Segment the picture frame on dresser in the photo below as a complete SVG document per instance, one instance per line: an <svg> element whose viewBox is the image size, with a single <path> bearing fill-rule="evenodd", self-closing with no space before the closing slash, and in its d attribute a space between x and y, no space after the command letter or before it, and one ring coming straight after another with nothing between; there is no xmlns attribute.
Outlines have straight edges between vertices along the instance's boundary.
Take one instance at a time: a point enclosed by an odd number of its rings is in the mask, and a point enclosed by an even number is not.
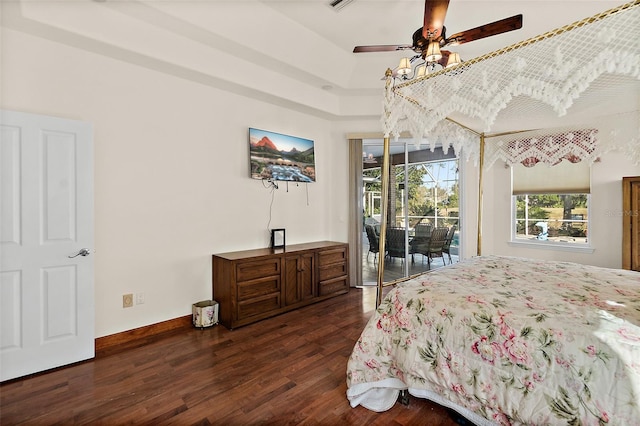
<svg viewBox="0 0 640 426"><path fill-rule="evenodd" d="M285 241L286 233L285 229L281 228L282 229L272 229L271 231L271 235L270 246L272 249L285 248Z"/></svg>

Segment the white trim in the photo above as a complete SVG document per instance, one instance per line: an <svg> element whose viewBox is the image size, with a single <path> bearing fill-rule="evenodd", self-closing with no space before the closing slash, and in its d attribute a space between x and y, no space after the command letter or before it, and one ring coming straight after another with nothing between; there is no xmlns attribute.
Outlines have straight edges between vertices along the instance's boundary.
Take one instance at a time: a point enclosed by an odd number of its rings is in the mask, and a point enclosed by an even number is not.
<svg viewBox="0 0 640 426"><path fill-rule="evenodd" d="M508 242L508 245L512 247L526 248L530 248L554 251L576 252L592 254L596 249L587 245L581 244L563 243L547 241L517 241L513 240Z"/></svg>

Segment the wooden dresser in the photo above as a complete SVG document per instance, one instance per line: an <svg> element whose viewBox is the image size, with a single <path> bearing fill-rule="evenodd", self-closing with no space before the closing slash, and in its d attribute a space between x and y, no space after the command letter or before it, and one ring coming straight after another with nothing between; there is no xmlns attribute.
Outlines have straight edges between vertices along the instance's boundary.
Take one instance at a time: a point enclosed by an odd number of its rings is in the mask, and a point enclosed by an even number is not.
<svg viewBox="0 0 640 426"><path fill-rule="evenodd" d="M622 265L623 269L640 271L640 175L633 177L623 177L623 204L622 208L623 228L623 242L622 255L623 253Z"/></svg>
<svg viewBox="0 0 640 426"><path fill-rule="evenodd" d="M212 258L212 275L213 299L219 303L219 321L229 329L248 324L344 293L349 292L348 244L328 241L322 241L288 246L284 249L260 249L214 254Z"/></svg>

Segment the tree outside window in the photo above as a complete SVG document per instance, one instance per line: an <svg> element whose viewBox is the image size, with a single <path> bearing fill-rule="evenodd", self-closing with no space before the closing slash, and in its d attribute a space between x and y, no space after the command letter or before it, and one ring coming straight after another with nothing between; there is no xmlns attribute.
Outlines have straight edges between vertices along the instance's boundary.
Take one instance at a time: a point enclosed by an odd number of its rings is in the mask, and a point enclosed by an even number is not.
<svg viewBox="0 0 640 426"><path fill-rule="evenodd" d="M516 239L538 239L546 226L549 240L559 242L571 242L586 243L588 232L588 204L589 194L521 194L515 196L515 207Z"/></svg>

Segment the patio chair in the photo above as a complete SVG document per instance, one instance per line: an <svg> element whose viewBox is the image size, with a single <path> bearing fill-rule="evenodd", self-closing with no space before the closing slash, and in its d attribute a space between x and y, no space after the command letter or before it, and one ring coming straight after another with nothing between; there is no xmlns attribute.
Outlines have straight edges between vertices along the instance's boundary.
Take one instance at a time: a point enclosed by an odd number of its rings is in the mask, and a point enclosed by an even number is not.
<svg viewBox="0 0 640 426"><path fill-rule="evenodd" d="M452 225L447 235L445 243L442 249L442 252L447 254L448 258L449 258L450 264L452 264L452 260L450 252L450 246L456 231L456 225ZM443 262L444 260L444 255L443 257Z"/></svg>
<svg viewBox="0 0 640 426"><path fill-rule="evenodd" d="M386 232L386 245L387 255L390 259L397 258L401 258L404 262L405 254L405 228L389 228Z"/></svg>
<svg viewBox="0 0 640 426"><path fill-rule="evenodd" d="M443 260L443 265L445 265L445 262L443 254L443 248L445 245L449 229L450 228L444 227L439 227L434 229L432 233L429 241L429 245L426 256L427 257L428 267L430 270L430 264L434 257L441 257Z"/></svg>
<svg viewBox="0 0 640 426"><path fill-rule="evenodd" d="M376 233L374 227L371 225L366 225L365 228L368 239L369 247L367 255L367 261L369 258L369 253L374 253L374 260L376 260L379 252L379 237Z"/></svg>
<svg viewBox="0 0 640 426"><path fill-rule="evenodd" d="M414 229L416 238L429 237L430 237L431 233L433 229L433 225L430 223L420 223L415 225Z"/></svg>
<svg viewBox="0 0 640 426"><path fill-rule="evenodd" d="M423 258L427 255L430 237L433 229L433 225L429 223L418 223L414 229L415 235L413 239L410 244L411 248L412 259L412 263L415 263L414 254L421 254Z"/></svg>

